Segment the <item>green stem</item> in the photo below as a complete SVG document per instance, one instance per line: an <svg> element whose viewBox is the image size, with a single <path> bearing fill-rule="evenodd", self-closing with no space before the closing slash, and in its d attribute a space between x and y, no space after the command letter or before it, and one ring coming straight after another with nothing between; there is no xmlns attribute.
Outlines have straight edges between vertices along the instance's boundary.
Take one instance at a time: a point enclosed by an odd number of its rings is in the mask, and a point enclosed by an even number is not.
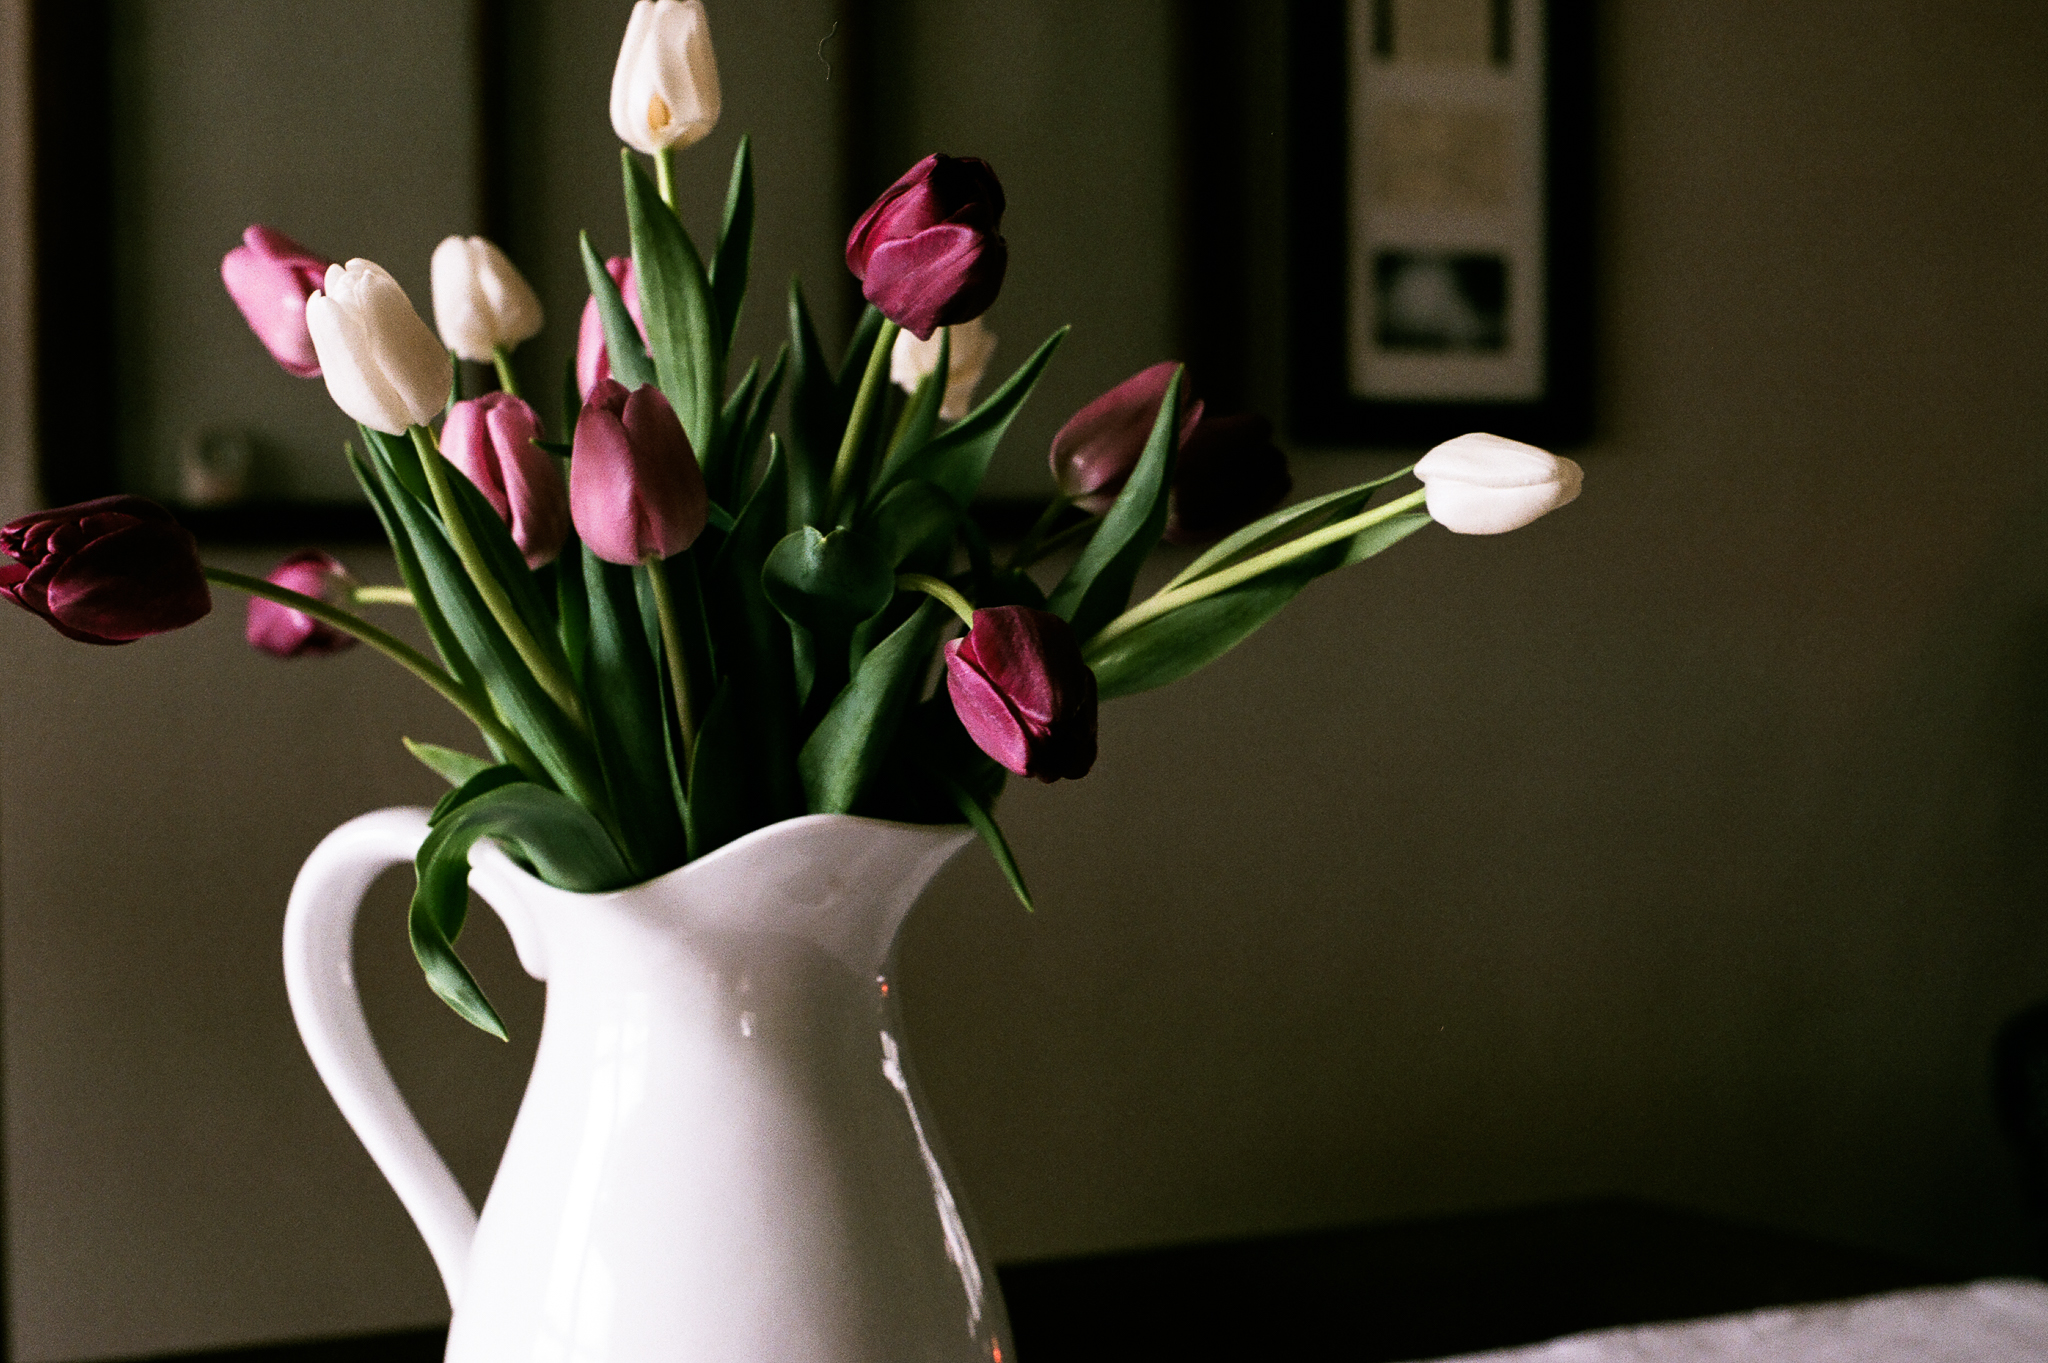
<svg viewBox="0 0 2048 1363"><path fill-rule="evenodd" d="M891 356L900 327L895 321L885 319L879 331L833 467L830 488L828 524L835 524L846 497L856 481L857 465L867 428L886 382Z"/></svg>
<svg viewBox="0 0 2048 1363"><path fill-rule="evenodd" d="M671 211L675 211L675 199L672 148L664 147L654 153L658 193L665 204L669 206Z"/></svg>
<svg viewBox="0 0 2048 1363"><path fill-rule="evenodd" d="M584 714L567 677L555 667L517 612L504 587L489 568L454 495L447 464L428 429L415 425L409 429L436 505L456 553L486 605L541 688L580 731L588 732Z"/></svg>
<svg viewBox="0 0 2048 1363"><path fill-rule="evenodd" d="M520 396L518 384L512 367L510 354L503 345L494 346L492 357L501 390L507 394L516 397Z"/></svg>
<svg viewBox="0 0 2048 1363"><path fill-rule="evenodd" d="M895 578L898 589L920 591L950 608L970 630L973 625L974 608L961 593L940 579L922 573L902 573Z"/></svg>
<svg viewBox="0 0 2048 1363"><path fill-rule="evenodd" d="M1331 544L1337 543L1423 503L1427 490L1419 488L1409 494L1323 528L1202 578L1158 593L1119 615L1089 640L1084 647L1084 656L1098 653L1103 647L1147 622L1177 608L1230 589L1264 573Z"/></svg>
<svg viewBox="0 0 2048 1363"><path fill-rule="evenodd" d="M1063 496L1056 496L1014 549L1009 560L1009 568L1014 571L1036 561L1040 545L1046 534L1070 504Z"/></svg>
<svg viewBox="0 0 2048 1363"><path fill-rule="evenodd" d="M492 711L488 702L461 685L454 677L403 641L367 621L322 600L284 588L266 580L230 570L207 566L203 572L209 581L290 607L364 642L408 670L455 706L535 780L545 781L544 770L525 745Z"/></svg>
<svg viewBox="0 0 2048 1363"><path fill-rule="evenodd" d="M401 586L368 585L355 587L350 594L354 603L360 605L372 605L415 606L416 602L410 590Z"/></svg>
<svg viewBox="0 0 2048 1363"><path fill-rule="evenodd" d="M668 666L681 746L681 766L686 782L690 771L695 740L694 721L688 695L689 677L680 623L664 562L658 555L649 555L643 562L652 588L664 651Z"/></svg>

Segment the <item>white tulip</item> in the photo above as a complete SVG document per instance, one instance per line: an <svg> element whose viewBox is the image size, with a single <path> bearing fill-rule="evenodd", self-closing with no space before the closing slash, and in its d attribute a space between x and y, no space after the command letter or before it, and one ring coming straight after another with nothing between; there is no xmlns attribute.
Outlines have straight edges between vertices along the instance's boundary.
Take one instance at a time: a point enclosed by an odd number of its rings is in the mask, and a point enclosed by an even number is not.
<svg viewBox="0 0 2048 1363"><path fill-rule="evenodd" d="M968 413L999 339L979 318L942 329L950 335L950 361L939 414L946 421L958 421ZM891 354L891 380L910 394L938 367L942 331L935 330L930 339L921 341L908 330L900 331Z"/></svg>
<svg viewBox="0 0 2048 1363"><path fill-rule="evenodd" d="M431 292L436 324L445 347L473 363L492 363L497 347L509 350L540 332L544 320L541 304L533 289L498 247L482 237L449 236L436 247L431 260Z"/></svg>
<svg viewBox="0 0 2048 1363"><path fill-rule="evenodd" d="M1426 487L1426 505L1431 517L1451 531L1466 534L1494 534L1518 529L1579 496L1583 472L1577 463L1530 445L1489 434L1474 433L1458 437L1433 448L1414 468L1415 475Z"/></svg>
<svg viewBox="0 0 2048 1363"><path fill-rule="evenodd" d="M443 409L452 384L453 366L446 350L414 309L403 290L385 269L365 259L351 259L344 265L329 266L322 290L311 294L306 305L306 321L328 390L342 411L365 426L390 434L402 434L412 425L422 425Z"/></svg>
<svg viewBox="0 0 2048 1363"><path fill-rule="evenodd" d="M671 147L688 148L710 134L721 113L721 94L708 20L701 0L638 0L634 7L615 70L610 107L612 123L619 138L634 149L651 154Z"/></svg>

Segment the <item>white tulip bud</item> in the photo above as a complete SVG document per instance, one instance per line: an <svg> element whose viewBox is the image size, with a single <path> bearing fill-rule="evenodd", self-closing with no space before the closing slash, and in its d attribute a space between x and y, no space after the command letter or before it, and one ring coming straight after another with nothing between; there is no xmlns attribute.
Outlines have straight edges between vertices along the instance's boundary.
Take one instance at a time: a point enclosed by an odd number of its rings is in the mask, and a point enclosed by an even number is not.
<svg viewBox="0 0 2048 1363"><path fill-rule="evenodd" d="M509 350L540 332L544 320L541 304L533 289L498 247L482 237L449 236L433 252L430 274L432 298L436 324L445 347L467 361L490 364L498 347Z"/></svg>
<svg viewBox="0 0 2048 1363"><path fill-rule="evenodd" d="M670 147L688 148L709 135L721 115L721 91L708 22L701 0L638 0L634 7L615 70L610 107L612 123L619 138L638 151L651 154Z"/></svg>
<svg viewBox="0 0 2048 1363"><path fill-rule="evenodd" d="M1415 467L1414 474L1426 486L1426 506L1432 518L1453 532L1467 534L1495 534L1517 529L1578 497L1583 473L1578 463L1524 443L1488 434L1473 433L1461 436L1433 448Z"/></svg>
<svg viewBox="0 0 2048 1363"><path fill-rule="evenodd" d="M950 335L950 356L947 378L939 414L946 421L958 421L967 414L997 345L998 337L978 318L942 329ZM912 394L936 368L939 361L941 331L935 331L929 340L920 340L906 329L899 332L891 356L891 377L893 382Z"/></svg>
<svg viewBox="0 0 2048 1363"><path fill-rule="evenodd" d="M452 384L453 366L446 350L414 309L403 289L382 267L362 258L328 268L322 291L313 293L306 302L306 321L328 390L344 413L368 427L394 435L423 424L443 409Z"/></svg>

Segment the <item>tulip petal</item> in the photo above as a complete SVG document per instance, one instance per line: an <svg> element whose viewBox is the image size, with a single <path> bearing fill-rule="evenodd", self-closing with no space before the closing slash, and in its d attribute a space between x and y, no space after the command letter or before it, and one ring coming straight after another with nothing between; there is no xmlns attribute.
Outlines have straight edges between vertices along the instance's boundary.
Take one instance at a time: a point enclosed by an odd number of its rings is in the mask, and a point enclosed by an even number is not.
<svg viewBox="0 0 2048 1363"><path fill-rule="evenodd" d="M935 327L969 321L985 312L1000 291L1008 263L1005 240L963 225L943 223L903 240L884 243L870 255L863 296L921 340L929 339Z"/></svg>
<svg viewBox="0 0 2048 1363"><path fill-rule="evenodd" d="M173 523L139 522L96 538L73 554L50 579L46 599L51 620L104 641L123 642L189 625L211 612L211 596L199 568L192 535Z"/></svg>
<svg viewBox="0 0 2048 1363"><path fill-rule="evenodd" d="M972 659L959 656L965 640L956 639L945 645L948 692L960 720L979 748L1013 774L1026 775L1030 765L1030 737L1020 716Z"/></svg>

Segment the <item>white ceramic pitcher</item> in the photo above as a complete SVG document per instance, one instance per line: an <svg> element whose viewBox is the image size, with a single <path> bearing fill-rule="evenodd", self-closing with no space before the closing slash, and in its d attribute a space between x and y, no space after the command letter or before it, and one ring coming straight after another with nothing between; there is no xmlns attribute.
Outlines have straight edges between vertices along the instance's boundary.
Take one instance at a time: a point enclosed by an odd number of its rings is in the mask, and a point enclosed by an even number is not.
<svg viewBox="0 0 2048 1363"><path fill-rule="evenodd" d="M816 814L762 829L681 869L619 893L576 895L542 884L486 841L473 853L471 885L505 922L525 970L548 985L536 1063L494 1183L479 1217L400 1096L368 1033L353 978L350 937L360 899L380 871L413 858L427 827L423 810L394 809L359 817L328 835L303 866L288 907L283 951L290 1002L307 1049L336 1102L422 1231L454 1307L447 1356L454 1363L1002 1363L1014 1353L993 1271L976 1250L906 1070L886 970L896 929L932 876L970 839L966 830Z"/></svg>

